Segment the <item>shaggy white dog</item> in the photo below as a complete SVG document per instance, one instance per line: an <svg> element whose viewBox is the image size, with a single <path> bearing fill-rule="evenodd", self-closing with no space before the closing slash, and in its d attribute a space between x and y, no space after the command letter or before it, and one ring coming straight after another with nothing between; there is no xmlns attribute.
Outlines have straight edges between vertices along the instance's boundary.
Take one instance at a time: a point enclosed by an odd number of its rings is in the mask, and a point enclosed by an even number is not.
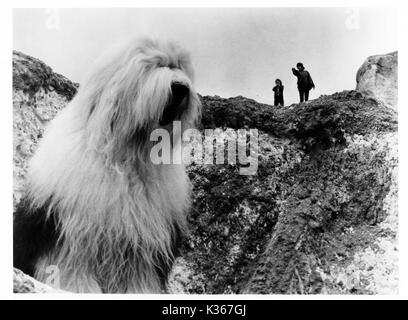
<svg viewBox="0 0 408 320"><path fill-rule="evenodd" d="M149 156L153 143L149 138L153 129L164 128L172 132L173 121L181 121L182 130L193 126L200 113L200 101L192 85L193 71L188 53L174 43L164 43L147 39L142 39L133 42L124 49L107 59L91 73L87 81L82 84L75 98L48 126L35 154L31 161L28 176L27 197L21 203L14 217L14 265L25 272L33 275L40 281L47 282L49 266L56 266L59 273L59 283L62 289L77 292L163 292L173 262L178 239L185 229L185 214L189 204L190 184L183 165L173 164L153 165Z"/></svg>

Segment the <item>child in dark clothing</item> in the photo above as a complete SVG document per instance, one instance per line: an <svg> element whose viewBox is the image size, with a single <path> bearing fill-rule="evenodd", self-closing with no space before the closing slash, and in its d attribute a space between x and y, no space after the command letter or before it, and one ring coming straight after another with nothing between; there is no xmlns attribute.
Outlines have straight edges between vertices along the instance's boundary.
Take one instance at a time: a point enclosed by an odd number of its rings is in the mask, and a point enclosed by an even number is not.
<svg viewBox="0 0 408 320"><path fill-rule="evenodd" d="M280 79L276 79L275 82L276 86L272 89L274 92L274 105L277 106L284 106L284 102L283 93L284 87Z"/></svg>
<svg viewBox="0 0 408 320"><path fill-rule="evenodd" d="M313 88L314 90L315 86L311 77L308 71L306 71L302 63L298 62L296 66L297 66L297 70L293 67L292 70L293 74L297 77L298 81L297 82L299 92L300 102L307 101L308 101L309 97L309 91Z"/></svg>

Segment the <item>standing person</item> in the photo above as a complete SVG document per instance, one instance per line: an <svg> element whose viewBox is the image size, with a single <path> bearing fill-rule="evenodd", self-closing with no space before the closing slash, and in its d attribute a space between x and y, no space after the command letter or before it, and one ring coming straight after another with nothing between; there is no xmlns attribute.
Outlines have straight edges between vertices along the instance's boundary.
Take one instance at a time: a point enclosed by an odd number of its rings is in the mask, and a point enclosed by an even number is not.
<svg viewBox="0 0 408 320"><path fill-rule="evenodd" d="M293 73L297 78L298 79L297 84L299 92L300 101L301 103L304 101L308 101L309 97L309 91L313 88L314 90L315 86L309 72L305 70L304 65L300 62L296 64L297 70L295 68L291 68Z"/></svg>
<svg viewBox="0 0 408 320"><path fill-rule="evenodd" d="M283 93L284 87L280 79L276 79L275 82L276 85L275 86L272 90L274 91L274 105L277 106L284 106L284 100Z"/></svg>

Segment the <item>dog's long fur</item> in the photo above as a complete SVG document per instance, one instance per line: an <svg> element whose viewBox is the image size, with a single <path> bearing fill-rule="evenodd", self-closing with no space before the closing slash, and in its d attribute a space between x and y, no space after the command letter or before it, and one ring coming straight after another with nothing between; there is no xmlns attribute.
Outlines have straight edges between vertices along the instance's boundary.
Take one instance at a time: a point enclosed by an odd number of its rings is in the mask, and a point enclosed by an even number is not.
<svg viewBox="0 0 408 320"><path fill-rule="evenodd" d="M192 84L192 66L188 54L177 45L146 39L134 41L123 50L103 62L80 88L75 98L49 125L29 166L27 196L15 213L14 226L14 265L31 274L41 281L47 281L47 266L56 264L60 273L60 284L63 289L76 292L162 292L173 261L177 239L185 228L185 214L189 204L189 181L183 165L155 165L151 163L149 156L152 145L149 138L151 131L157 128L172 130L171 124L160 126L160 120L172 94L171 83L182 83L189 88L187 106L180 116L183 129L193 126L200 112L200 103Z"/></svg>

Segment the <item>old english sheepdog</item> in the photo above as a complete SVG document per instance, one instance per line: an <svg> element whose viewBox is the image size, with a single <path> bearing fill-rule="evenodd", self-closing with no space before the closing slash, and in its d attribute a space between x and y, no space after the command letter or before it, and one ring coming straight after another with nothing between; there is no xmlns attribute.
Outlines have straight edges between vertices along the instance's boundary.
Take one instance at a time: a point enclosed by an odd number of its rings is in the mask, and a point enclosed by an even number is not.
<svg viewBox="0 0 408 320"><path fill-rule="evenodd" d="M189 205L190 183L183 164L153 164L149 156L153 143L149 138L152 131L159 128L168 130L172 135L174 121L181 121L181 130L193 127L200 114L200 100L193 87L193 70L189 54L177 44L147 39L137 39L99 64L81 86L75 98L57 116L48 126L29 165L26 195L19 205L14 216L14 266L46 283L51 270L58 270L58 282L61 289L74 292L131 293L165 293L166 282L176 254L178 242L186 227L185 215Z"/></svg>

